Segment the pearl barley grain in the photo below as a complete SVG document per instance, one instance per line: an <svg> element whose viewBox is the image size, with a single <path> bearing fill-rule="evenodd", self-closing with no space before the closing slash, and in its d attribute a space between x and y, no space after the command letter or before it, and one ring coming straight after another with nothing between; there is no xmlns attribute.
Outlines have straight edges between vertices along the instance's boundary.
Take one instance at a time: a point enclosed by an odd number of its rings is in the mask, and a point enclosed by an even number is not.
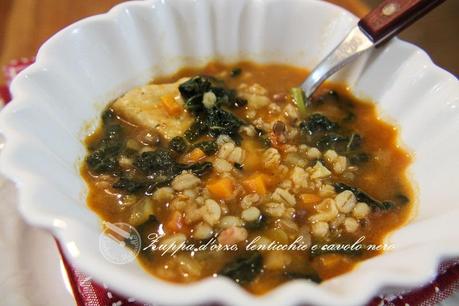
<svg viewBox="0 0 459 306"><path fill-rule="evenodd" d="M352 212L353 216L358 219L362 219L366 217L370 212L371 210L367 203L360 202L358 203L357 203Z"/></svg>
<svg viewBox="0 0 459 306"><path fill-rule="evenodd" d="M344 221L344 226L345 230L349 233L354 233L359 228L359 224L357 220L351 217L347 217Z"/></svg>
<svg viewBox="0 0 459 306"><path fill-rule="evenodd" d="M258 208L254 207L250 207L250 208L244 210L241 214L241 218L245 221L249 222L254 221L258 219L260 215L260 211Z"/></svg>
<svg viewBox="0 0 459 306"><path fill-rule="evenodd" d="M318 221L320 222L313 223L311 227L311 233L316 237L322 238L326 236L328 234L329 230L329 224L326 222Z"/></svg>

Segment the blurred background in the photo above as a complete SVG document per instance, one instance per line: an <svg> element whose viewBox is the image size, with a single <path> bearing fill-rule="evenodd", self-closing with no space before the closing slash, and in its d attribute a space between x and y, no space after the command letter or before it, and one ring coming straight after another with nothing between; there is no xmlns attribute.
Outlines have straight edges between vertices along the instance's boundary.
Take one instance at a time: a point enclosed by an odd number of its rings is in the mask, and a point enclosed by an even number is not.
<svg viewBox="0 0 459 306"><path fill-rule="evenodd" d="M115 5L124 1L120 0L0 0L0 68L7 64L12 60L24 57L30 57L35 55L40 45L60 29L84 17L105 12ZM456 54L459 49L458 33L459 29L459 0L448 0L400 35L404 39L414 43L427 51L436 63L458 76L459 72L459 58ZM363 16L370 8L375 6L380 0L328 0L342 6L359 16ZM0 84L3 80L3 76L0 76Z"/></svg>

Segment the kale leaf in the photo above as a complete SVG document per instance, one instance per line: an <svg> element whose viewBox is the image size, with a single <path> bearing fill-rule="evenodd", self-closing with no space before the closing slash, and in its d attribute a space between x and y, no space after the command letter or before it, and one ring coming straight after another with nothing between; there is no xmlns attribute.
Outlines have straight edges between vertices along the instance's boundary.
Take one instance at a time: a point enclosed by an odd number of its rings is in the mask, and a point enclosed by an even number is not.
<svg viewBox="0 0 459 306"><path fill-rule="evenodd" d="M152 175L159 176L161 175L168 176L175 174L181 170L178 163L176 162L168 151L164 149L159 149L155 151L144 152L134 161L134 165L143 172L148 175Z"/></svg>
<svg viewBox="0 0 459 306"><path fill-rule="evenodd" d="M208 78L200 76L196 76L179 85L179 89L180 93L185 100L188 100L193 97L201 95L201 96L211 88L212 84L210 80Z"/></svg>
<svg viewBox="0 0 459 306"><path fill-rule="evenodd" d="M255 220L248 222L245 223L245 228L247 228L249 230L257 230L261 229L265 227L267 223L267 218L265 215L261 214L260 214L258 218Z"/></svg>
<svg viewBox="0 0 459 306"><path fill-rule="evenodd" d="M330 120L325 116L318 113L315 113L311 115L305 120L300 123L300 129L304 132L310 135L311 135L316 132L321 131L332 131L337 129L338 125Z"/></svg>
<svg viewBox="0 0 459 306"><path fill-rule="evenodd" d="M212 87L211 91L214 93L217 99L216 103L217 107L226 106L230 108L235 108L242 107L246 105L247 105L247 100L237 96L237 92L235 90L223 88L224 87Z"/></svg>
<svg viewBox="0 0 459 306"><path fill-rule="evenodd" d="M102 116L103 123L105 132L103 138L90 148L91 152L86 159L86 163L91 171L96 174L115 174L119 169L118 158L124 146L122 137L123 135L123 131L122 126L112 122L117 118L112 111L105 111Z"/></svg>
<svg viewBox="0 0 459 306"><path fill-rule="evenodd" d="M261 271L263 264L263 260L261 254L257 252L253 252L250 256L246 257L240 257L224 266L222 270L219 273L219 274L230 278L240 285L244 285L249 283L255 279Z"/></svg>
<svg viewBox="0 0 459 306"><path fill-rule="evenodd" d="M184 100L187 110L195 115L195 121L185 133L185 138L192 143L204 135L208 135L215 138L223 134L230 136L237 142L240 138L238 130L243 123L239 118L229 111L222 108L237 108L247 105L247 100L237 96L237 91L223 87L219 81L211 77L197 76L179 85L179 90ZM213 92L216 98L215 105L211 107L205 107L203 103L204 94L208 92Z"/></svg>
<svg viewBox="0 0 459 306"><path fill-rule="evenodd" d="M212 163L210 162L202 162L204 163L199 163L193 164L184 169L189 170L195 175L200 177L208 173L212 168Z"/></svg>
<svg viewBox="0 0 459 306"><path fill-rule="evenodd" d="M345 136L337 133L331 132L333 133L327 133L323 136L319 137L315 142L315 145L320 149L318 150L324 151L330 149L334 150L340 154L348 156L349 155L356 154L356 151L360 149L362 142L362 137L358 134L354 133L349 136ZM364 156L359 156L362 157L364 160Z"/></svg>
<svg viewBox="0 0 459 306"><path fill-rule="evenodd" d="M334 187L337 193L347 190L353 192L359 202L363 202L368 204L368 205L374 209L383 210L387 210L392 208L396 205L393 202L389 201L380 201L375 199L365 192L360 189L356 187L352 187L346 184L342 183L336 183L335 182Z"/></svg>
<svg viewBox="0 0 459 306"><path fill-rule="evenodd" d="M320 138L316 141L316 146L320 149L318 150L324 151L329 149L333 149L339 153L344 153L346 145L349 143L349 138L345 136L339 134L333 133L329 133L331 134L327 134Z"/></svg>
<svg viewBox="0 0 459 306"><path fill-rule="evenodd" d="M118 157L116 153L111 152L111 149L107 149L102 147L89 154L86 159L86 162L89 168L93 173L98 174L104 174L113 173L118 170L119 166L117 157Z"/></svg>
<svg viewBox="0 0 459 306"><path fill-rule="evenodd" d="M232 69L230 73L230 77L234 78L240 76L242 72L242 69L238 67L236 67Z"/></svg>
<svg viewBox="0 0 459 306"><path fill-rule="evenodd" d="M243 124L243 123L240 119L230 112L216 107L207 110L207 114L204 118L199 116L195 121L185 133L185 137L192 142L196 140L200 137L204 135L208 135L212 137L216 138L220 135L227 135L237 142L240 140L239 129Z"/></svg>
<svg viewBox="0 0 459 306"><path fill-rule="evenodd" d="M340 154L348 156L353 164L358 164L366 162L369 158L367 154L357 151L361 148L363 140L360 134L352 133L347 137L348 131L345 130L336 123L332 121L322 114L314 113L305 120L302 121L299 126L302 133L305 138L307 143L318 147L320 151L325 151L329 149L333 149Z"/></svg>
<svg viewBox="0 0 459 306"><path fill-rule="evenodd" d="M171 154L171 152L165 149L157 149L156 151L144 152L134 161L134 166L141 170L144 174L148 176L148 182L145 183L146 187L146 192L149 194L153 193L157 188L167 185L178 175L183 171L188 170L197 176L202 176L210 172L212 168L212 163L208 162L198 163L187 165L179 163L175 160Z"/></svg>
<svg viewBox="0 0 459 306"><path fill-rule="evenodd" d="M184 135L187 140L191 142L195 141L200 137L206 134L208 129L205 123L202 118L198 117L188 129L185 133Z"/></svg>
<svg viewBox="0 0 459 306"><path fill-rule="evenodd" d="M366 153L360 152L361 153L356 153L349 156L349 160L351 164L356 165L357 165L368 162L370 160L370 156Z"/></svg>
<svg viewBox="0 0 459 306"><path fill-rule="evenodd" d="M187 150L188 146L187 142L184 137L177 136L173 138L172 138L170 142L169 143L169 149L174 152L177 153L183 153Z"/></svg>
<svg viewBox="0 0 459 306"><path fill-rule="evenodd" d="M408 202L409 204L410 199L405 195L401 193L397 193L395 196L395 200L398 204L403 205L407 204Z"/></svg>
<svg viewBox="0 0 459 306"><path fill-rule="evenodd" d="M203 141L196 144L195 143L195 147L199 148L208 156L210 156L216 153L218 149L218 146L216 142L214 141L210 141Z"/></svg>
<svg viewBox="0 0 459 306"><path fill-rule="evenodd" d="M116 189L122 190L132 194L143 190L146 187L144 182L137 181L132 179L124 178L126 177L121 177L118 181L114 183L112 187Z"/></svg>
<svg viewBox="0 0 459 306"><path fill-rule="evenodd" d="M240 128L243 124L241 120L233 114L229 112L219 108L211 108L208 112L205 122L208 128L208 134L213 137L217 137L223 134L229 136L235 140L240 137L238 132Z"/></svg>

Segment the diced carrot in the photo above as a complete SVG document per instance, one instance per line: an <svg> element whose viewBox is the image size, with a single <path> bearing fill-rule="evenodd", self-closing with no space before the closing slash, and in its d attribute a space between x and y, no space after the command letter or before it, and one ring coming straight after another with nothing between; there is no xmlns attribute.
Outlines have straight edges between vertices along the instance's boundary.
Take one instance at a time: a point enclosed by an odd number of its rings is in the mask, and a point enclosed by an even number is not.
<svg viewBox="0 0 459 306"><path fill-rule="evenodd" d="M234 188L232 180L228 178L221 178L207 185L207 189L213 197L220 199L229 199L233 196Z"/></svg>
<svg viewBox="0 0 459 306"><path fill-rule="evenodd" d="M173 95L165 95L161 97L161 104L168 114L172 116L178 115L182 112L183 108L182 107L175 99Z"/></svg>
<svg viewBox="0 0 459 306"><path fill-rule="evenodd" d="M266 186L269 179L265 174L260 173L256 173L242 182L243 186L250 192L254 192L260 195L265 195L267 192L267 186Z"/></svg>
<svg viewBox="0 0 459 306"><path fill-rule="evenodd" d="M315 194L306 193L301 195L300 194L300 199L301 199L303 204L308 205L315 204L321 201L321 197Z"/></svg>
<svg viewBox="0 0 459 306"><path fill-rule="evenodd" d="M206 155L203 150L202 150L199 148L195 148L190 152L186 154L183 158L183 161L186 163L194 163L200 160L206 156Z"/></svg>
<svg viewBox="0 0 459 306"><path fill-rule="evenodd" d="M166 229L171 232L178 232L182 230L184 226L183 219L183 217L181 213L177 211L174 211L170 216L168 220L165 225Z"/></svg>

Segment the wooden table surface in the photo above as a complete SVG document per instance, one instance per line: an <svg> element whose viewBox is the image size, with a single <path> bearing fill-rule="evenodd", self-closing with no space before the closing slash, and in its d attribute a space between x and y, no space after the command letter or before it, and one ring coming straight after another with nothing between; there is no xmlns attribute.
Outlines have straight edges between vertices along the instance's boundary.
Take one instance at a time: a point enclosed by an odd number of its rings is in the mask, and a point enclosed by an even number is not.
<svg viewBox="0 0 459 306"><path fill-rule="evenodd" d="M23 57L30 57L36 54L39 47L51 36L59 30L68 25L82 18L108 11L113 6L124 1L124 0L0 0L0 68L12 60ZM360 0L329 0L332 2L344 5L347 8L357 14L362 14L366 8L360 4ZM0 77L0 82L2 82L2 77Z"/></svg>
<svg viewBox="0 0 459 306"><path fill-rule="evenodd" d="M84 17L105 12L124 0L0 0L0 67L17 58L34 56L40 45L60 29ZM434 40L435 45L431 49L427 48L429 53L437 52L440 56L447 57L444 62L452 61L456 65L458 57L453 53L457 50L458 38L451 40L447 34L441 32ZM378 1L366 0L328 0L342 6L362 17L368 9L365 3L372 5ZM459 0L450 0L448 4L454 6L448 10L443 8L446 14L450 13L449 26L454 28L458 24L454 15L454 9L458 8ZM431 29L443 21L438 18L425 27ZM448 42L455 44L453 48L444 46ZM426 32L420 28L421 34L415 34L414 38ZM457 67L447 67L454 71ZM0 76L0 84L2 81L2 76ZM421 47L427 47L421 43ZM435 10L432 15L436 14ZM440 60L440 64L444 63Z"/></svg>

